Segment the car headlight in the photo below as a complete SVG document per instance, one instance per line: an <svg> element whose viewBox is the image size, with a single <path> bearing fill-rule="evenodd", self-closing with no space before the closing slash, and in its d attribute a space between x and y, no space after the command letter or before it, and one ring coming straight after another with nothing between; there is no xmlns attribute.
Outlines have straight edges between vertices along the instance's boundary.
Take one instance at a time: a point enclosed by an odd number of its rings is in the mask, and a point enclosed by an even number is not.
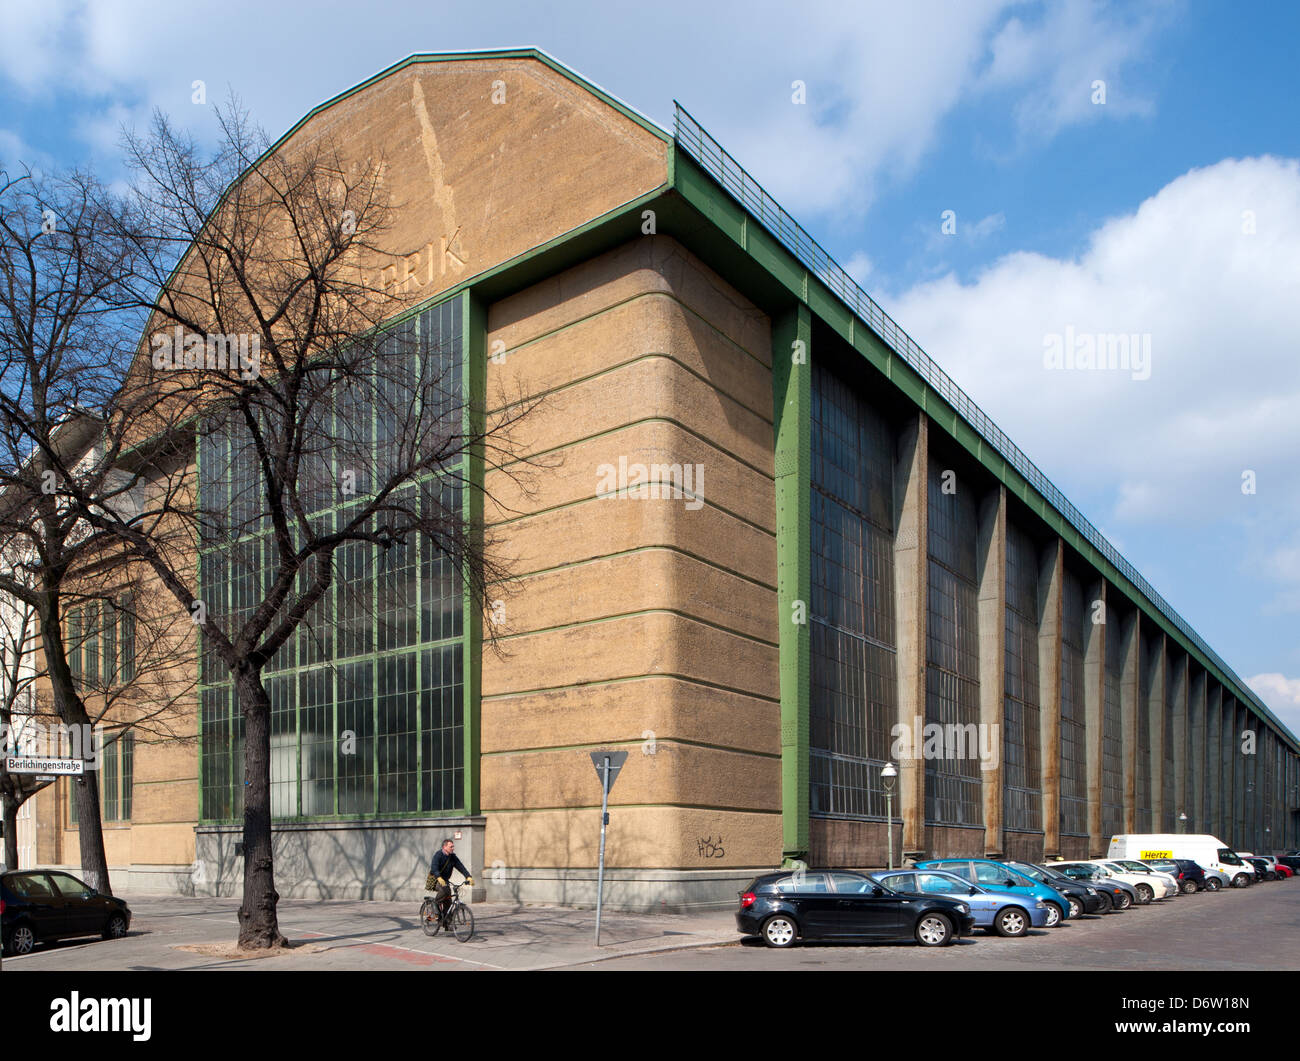
<svg viewBox="0 0 1300 1061"><path fill-rule="evenodd" d="M1045 907L1045 903L1041 900L1037 900L1035 904L1036 908L1041 909Z"/></svg>
<svg viewBox="0 0 1300 1061"><path fill-rule="evenodd" d="M1096 889L1092 887L1087 887L1087 894L1095 896L1097 893Z"/></svg>
<svg viewBox="0 0 1300 1061"><path fill-rule="evenodd" d="M967 904L963 903L958 903L958 909L961 914L965 915L969 913L969 908Z"/></svg>

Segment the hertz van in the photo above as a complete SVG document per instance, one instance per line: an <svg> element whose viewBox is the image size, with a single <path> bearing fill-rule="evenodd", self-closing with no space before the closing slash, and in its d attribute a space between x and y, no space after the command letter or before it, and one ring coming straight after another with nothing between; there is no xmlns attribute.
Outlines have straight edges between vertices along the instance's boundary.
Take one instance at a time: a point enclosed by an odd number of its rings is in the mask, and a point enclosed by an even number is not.
<svg viewBox="0 0 1300 1061"><path fill-rule="evenodd" d="M1230 848L1215 837L1207 834L1122 834L1111 837L1107 856L1108 860L1117 858L1141 860L1178 858L1193 860L1206 869L1213 869L1225 874L1235 887L1243 887L1253 882L1255 875L1252 867L1247 864Z"/></svg>

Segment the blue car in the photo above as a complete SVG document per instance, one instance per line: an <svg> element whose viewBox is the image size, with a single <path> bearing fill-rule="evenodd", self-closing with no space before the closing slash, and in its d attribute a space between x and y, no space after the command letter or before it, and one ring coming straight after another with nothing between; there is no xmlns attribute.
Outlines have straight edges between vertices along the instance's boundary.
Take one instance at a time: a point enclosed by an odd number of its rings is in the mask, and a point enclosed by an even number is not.
<svg viewBox="0 0 1300 1061"><path fill-rule="evenodd" d="M951 858L918 862L915 869L940 869L954 874L973 884L1021 896L1028 902L1040 900L1047 904L1048 918L1046 927L1056 927L1069 917L1069 905L1060 892L1003 863L987 859Z"/></svg>
<svg viewBox="0 0 1300 1061"><path fill-rule="evenodd" d="M1022 895L978 885L947 871L909 869L872 874L872 878L895 892L931 896L942 896L960 900L969 905L975 926L1009 937L1025 936L1030 927L1039 928L1047 927L1050 909L1044 900L1031 900Z"/></svg>

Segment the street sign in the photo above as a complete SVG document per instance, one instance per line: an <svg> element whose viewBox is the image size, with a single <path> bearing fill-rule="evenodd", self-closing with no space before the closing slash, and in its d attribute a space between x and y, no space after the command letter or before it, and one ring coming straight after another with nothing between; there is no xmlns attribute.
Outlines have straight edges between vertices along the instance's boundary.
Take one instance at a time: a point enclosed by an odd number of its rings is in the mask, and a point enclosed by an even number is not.
<svg viewBox="0 0 1300 1061"><path fill-rule="evenodd" d="M85 760L39 757L6 756L4 760L5 770L10 773L23 774L49 774L63 776L79 776L84 774Z"/></svg>
<svg viewBox="0 0 1300 1061"><path fill-rule="evenodd" d="M620 751L593 751L590 755L598 777L604 778L604 763L608 758L609 766L608 788L612 789L619 772L628 755L626 750Z"/></svg>
<svg viewBox="0 0 1300 1061"><path fill-rule="evenodd" d="M603 896L603 882L605 861L606 829L609 821L608 804L608 795L628 754L626 750L618 751L602 750L590 752L590 755L602 785L601 829L600 838L595 937L596 946L600 946L600 934Z"/></svg>

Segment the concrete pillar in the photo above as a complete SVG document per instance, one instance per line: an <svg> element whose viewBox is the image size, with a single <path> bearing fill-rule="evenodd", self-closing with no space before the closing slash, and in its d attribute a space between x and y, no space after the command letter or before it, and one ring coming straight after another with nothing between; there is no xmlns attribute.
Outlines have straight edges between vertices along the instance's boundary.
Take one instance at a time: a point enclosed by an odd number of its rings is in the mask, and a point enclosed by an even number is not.
<svg viewBox="0 0 1300 1061"><path fill-rule="evenodd" d="M1086 741L1088 752L1088 816L1089 854L1098 854L1102 849L1102 759L1107 625L1104 620L1107 587L1103 579L1084 586L1085 607L1084 686Z"/></svg>
<svg viewBox="0 0 1300 1061"><path fill-rule="evenodd" d="M1144 706L1148 731L1148 760L1146 764L1138 763L1138 768L1149 770L1151 801L1151 832L1162 832L1165 809L1164 798L1164 743L1168 672L1166 635L1160 630L1152 636L1152 653L1147 697Z"/></svg>
<svg viewBox="0 0 1300 1061"><path fill-rule="evenodd" d="M1064 547L1059 537L1040 554L1039 577L1039 610L1040 620L1038 644L1040 723L1040 744L1042 788L1042 817L1044 832L1044 854L1060 852L1060 765L1061 675L1063 652L1063 611Z"/></svg>
<svg viewBox="0 0 1300 1061"><path fill-rule="evenodd" d="M1174 773L1172 806L1165 806L1166 820L1169 824L1169 831L1178 831L1178 814L1187 813L1190 818L1191 811L1186 807L1189 775L1190 723L1190 656L1180 652L1173 676L1173 696L1169 703L1169 708L1172 712L1173 767Z"/></svg>
<svg viewBox="0 0 1300 1061"><path fill-rule="evenodd" d="M977 549L979 662L980 723L986 733L996 734L1001 743L1004 722L1006 641L1007 567L1006 488L1000 485L982 499L980 504ZM1004 770L1002 750L1000 746L996 767L982 770L982 805L985 830L984 852L1003 855Z"/></svg>
<svg viewBox="0 0 1300 1061"><path fill-rule="evenodd" d="M1128 833L1136 832L1136 776L1138 768L1138 713L1142 709L1140 613L1134 608L1121 619L1121 636L1123 640L1123 657L1120 688L1122 727L1121 754L1122 830ZM1103 850L1109 847L1109 836L1103 836Z"/></svg>
<svg viewBox="0 0 1300 1061"><path fill-rule="evenodd" d="M1207 798L1205 810L1205 832L1219 836L1223 830L1222 811L1223 803L1222 754L1222 687L1207 675L1207 702L1206 723L1207 729L1205 787Z"/></svg>
<svg viewBox="0 0 1300 1061"><path fill-rule="evenodd" d="M898 515L894 546L897 687L898 695L898 722L912 732L924 726L926 698L926 653L928 562L928 417L922 412L900 432L894 478L895 509ZM925 826L925 773L921 747L912 747L914 758L899 761L898 810L902 823L902 846L903 850L927 850Z"/></svg>
<svg viewBox="0 0 1300 1061"><path fill-rule="evenodd" d="M1208 675L1199 665L1193 667L1189 657L1188 723L1189 727L1188 783L1185 800L1187 805L1182 808L1188 816L1186 831L1190 833L1208 832L1206 808L1206 776L1208 689Z"/></svg>
<svg viewBox="0 0 1300 1061"><path fill-rule="evenodd" d="M800 304L772 322L772 343L779 628L779 679L781 714L783 856L787 858L805 858L809 848L811 651L808 615L811 604L811 315L806 305Z"/></svg>

